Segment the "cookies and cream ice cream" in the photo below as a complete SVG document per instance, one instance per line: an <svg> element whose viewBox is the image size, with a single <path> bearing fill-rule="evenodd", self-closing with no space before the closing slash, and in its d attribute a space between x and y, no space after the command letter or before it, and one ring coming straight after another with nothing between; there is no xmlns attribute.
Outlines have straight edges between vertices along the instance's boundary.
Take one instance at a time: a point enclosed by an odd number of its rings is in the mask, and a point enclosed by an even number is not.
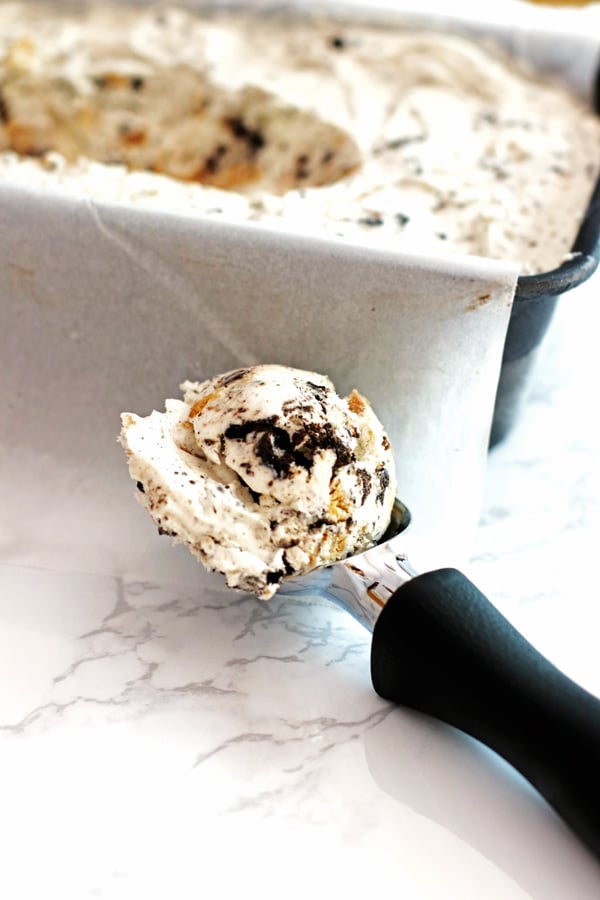
<svg viewBox="0 0 600 900"><path fill-rule="evenodd" d="M371 547L385 532L389 524L397 486L391 445L370 405L356 390L342 400L329 379L319 374L277 365L261 365L235 370L201 383L183 383L183 400L167 399L164 412L155 411L143 418L128 412L122 415L121 442L126 452L131 476L137 483L137 496L161 532L170 535L175 542L184 542L206 567L224 574L229 586L254 593L264 600L273 595L284 577L298 575Z"/></svg>
<svg viewBox="0 0 600 900"><path fill-rule="evenodd" d="M559 85L546 81L494 48L452 34L378 27L309 18L290 21L273 15L256 18L239 12L199 13L171 8L103 6L79 9L10 2L0 4L0 179L58 187L67 192L237 220L256 220L307 233L331 235L392 247L429 251L451 250L519 262L525 274L551 270L568 255L600 167L600 120L590 109Z"/></svg>

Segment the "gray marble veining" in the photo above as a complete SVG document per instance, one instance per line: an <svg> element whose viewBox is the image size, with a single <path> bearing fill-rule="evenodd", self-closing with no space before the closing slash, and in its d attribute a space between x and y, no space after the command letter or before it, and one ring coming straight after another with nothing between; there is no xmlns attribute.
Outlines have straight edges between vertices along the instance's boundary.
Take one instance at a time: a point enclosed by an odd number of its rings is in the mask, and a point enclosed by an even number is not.
<svg viewBox="0 0 600 900"><path fill-rule="evenodd" d="M45 896L66 898L197 897L224 897L261 886L264 897L276 897L283 883L291 895L342 888L351 896L392 882L410 898L501 898L505 900L593 900L600 889L600 869L532 790L492 754L452 730L381 701L369 686L369 633L341 609L318 597L278 598L268 603L232 594L168 546L157 541L149 555L136 553L128 568L119 555L102 572L95 557L69 569L61 553L53 569L48 546L36 566L31 546L9 544L0 564L0 836L5 857L0 878L4 895L12 899ZM530 639L591 691L600 692L596 639L600 617L600 595L593 580L600 527L599 451L593 400L600 364L594 345L600 320L596 280L563 303L541 352L529 398L516 432L490 455L485 505L468 572Z"/></svg>

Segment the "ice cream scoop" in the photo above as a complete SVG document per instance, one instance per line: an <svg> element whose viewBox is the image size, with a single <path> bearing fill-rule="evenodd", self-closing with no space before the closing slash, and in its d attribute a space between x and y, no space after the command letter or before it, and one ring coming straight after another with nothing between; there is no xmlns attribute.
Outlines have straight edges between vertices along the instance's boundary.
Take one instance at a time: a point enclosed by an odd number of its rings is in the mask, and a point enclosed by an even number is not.
<svg viewBox="0 0 600 900"><path fill-rule="evenodd" d="M401 533L411 520L408 509L397 499L386 539L374 548L284 584L281 592L297 596L316 594L340 604L372 632L371 673L374 689L383 697L440 719L481 741L507 760L529 781L600 859L600 701L561 672L525 639L467 577L452 567L417 575L403 550Z"/></svg>
<svg viewBox="0 0 600 900"><path fill-rule="evenodd" d="M342 605L372 631L371 674L375 690L383 697L414 708L449 723L488 745L523 774L600 858L600 701L569 679L532 647L465 576L453 568L417 575L402 549L403 533L411 519L407 508L395 496L396 485L391 447L382 426L365 399L357 391L342 399L325 376L281 366L257 366L233 371L204 382L183 384L184 399L167 401L165 411L143 418L124 412L121 438L140 499L160 531L186 543L207 567L223 573L229 585L268 599L277 589L286 595L319 595Z"/></svg>

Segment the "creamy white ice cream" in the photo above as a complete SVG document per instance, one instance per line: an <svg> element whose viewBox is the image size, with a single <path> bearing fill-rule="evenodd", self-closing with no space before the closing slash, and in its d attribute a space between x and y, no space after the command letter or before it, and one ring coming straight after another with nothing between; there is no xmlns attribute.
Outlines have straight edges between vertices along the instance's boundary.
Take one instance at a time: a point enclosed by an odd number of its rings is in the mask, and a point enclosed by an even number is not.
<svg viewBox="0 0 600 900"><path fill-rule="evenodd" d="M367 401L356 390L342 400L329 379L319 374L275 365L263 365L233 371L204 382L183 384L184 400L167 400L165 412L155 411L146 418L124 412L120 440L126 452L131 476L137 483L137 496L161 532L186 545L208 568L223 573L229 586L270 598L284 577L298 575L371 547L384 533L389 524L397 486L392 451L382 426Z"/></svg>
<svg viewBox="0 0 600 900"><path fill-rule="evenodd" d="M0 4L0 177L16 183L52 185L68 192L238 220L257 220L295 230L429 252L448 250L519 262L526 273L552 270L568 255L600 167L600 120L564 88L543 80L491 46L482 46L456 35L313 20L289 22L273 17L258 20L234 13L204 17L184 10L111 7L65 12L29 2Z"/></svg>

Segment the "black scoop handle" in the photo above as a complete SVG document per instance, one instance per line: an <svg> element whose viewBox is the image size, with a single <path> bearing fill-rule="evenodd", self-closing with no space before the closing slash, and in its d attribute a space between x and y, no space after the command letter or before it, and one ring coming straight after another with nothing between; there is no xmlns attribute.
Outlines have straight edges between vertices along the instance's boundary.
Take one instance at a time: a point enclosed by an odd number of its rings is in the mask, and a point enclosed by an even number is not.
<svg viewBox="0 0 600 900"><path fill-rule="evenodd" d="M464 575L454 569L442 569L418 576L400 587L385 605L374 627L370 669L375 690L383 697L418 710L457 727L493 749L516 768L532 784L600 859L600 701L564 675L529 643Z"/></svg>

